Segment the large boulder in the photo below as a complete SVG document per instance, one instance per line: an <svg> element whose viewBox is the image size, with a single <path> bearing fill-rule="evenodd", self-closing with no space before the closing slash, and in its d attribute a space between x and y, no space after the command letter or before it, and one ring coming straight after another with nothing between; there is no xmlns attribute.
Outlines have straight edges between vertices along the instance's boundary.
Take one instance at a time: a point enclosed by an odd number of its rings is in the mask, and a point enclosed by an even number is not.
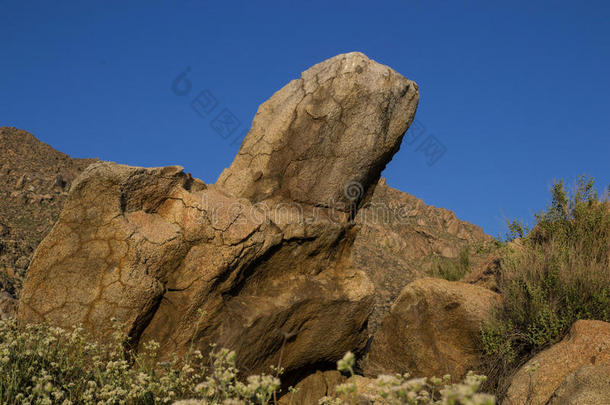
<svg viewBox="0 0 610 405"><path fill-rule="evenodd" d="M481 352L479 341L481 325L490 319L493 310L500 300L499 295L487 289L464 283L431 278L421 278L405 287L387 315L373 338L364 368L366 375L409 373L414 377L439 376L449 374L455 379L461 379L468 371L477 369Z"/></svg>
<svg viewBox="0 0 610 405"><path fill-rule="evenodd" d="M208 351L211 343L237 351L238 366L246 373L261 373L278 364L286 369L288 378L336 361L347 351L363 349L367 339L367 321L372 310L374 287L364 272L352 263L352 249L357 229L352 221L364 196L370 195L383 167L391 158L414 115L418 97L416 84L358 53L338 56L309 69L262 105L233 165L224 172L216 185L206 185L175 167L145 169L108 163L93 164L74 183L57 224L35 252L20 301L18 318L24 322L44 321L67 328L80 323L99 340L108 339L112 332L111 318L118 320L135 348L152 338L160 343L161 357L195 348Z"/></svg>
<svg viewBox="0 0 610 405"><path fill-rule="evenodd" d="M568 334L563 340L540 353L524 365L512 378L504 403L508 405L524 405L532 403L545 404L566 378L584 366L595 365L610 365L610 323L590 320L579 320L573 324ZM565 402L555 402L563 404Z"/></svg>
<svg viewBox="0 0 610 405"><path fill-rule="evenodd" d="M569 375L557 389L547 404L550 405L589 405L610 404L610 364L584 366L580 368L575 372Z"/></svg>

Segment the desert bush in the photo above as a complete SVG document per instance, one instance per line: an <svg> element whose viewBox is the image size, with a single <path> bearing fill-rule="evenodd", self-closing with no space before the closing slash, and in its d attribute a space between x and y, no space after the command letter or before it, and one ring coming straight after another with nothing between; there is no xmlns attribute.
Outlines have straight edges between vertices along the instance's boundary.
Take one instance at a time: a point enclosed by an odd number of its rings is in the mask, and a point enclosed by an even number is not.
<svg viewBox="0 0 610 405"><path fill-rule="evenodd" d="M505 250L501 263L499 286L503 299L503 305L494 318L482 331L482 338L487 358L488 368L486 372L501 391L503 382L516 368L538 352L564 337L573 323L580 319L594 319L610 322L610 208L607 195L600 198L596 194L593 180L583 176L579 178L573 192L566 191L563 181L555 182L551 190L552 201L545 210L535 215L536 225L525 235L527 228L517 221L509 223L509 235L521 238L521 248L514 251Z"/></svg>
<svg viewBox="0 0 610 405"><path fill-rule="evenodd" d="M18 327L14 320L0 321L0 404L113 404L167 404L183 398L194 398L204 400L211 404L218 404L230 399L245 404L268 404L272 395L279 387L279 379L268 375L250 376L245 383L238 380L238 372L235 366L235 353L225 349L213 350L206 363L200 351L193 351L179 361L175 356L170 362L158 362L156 354L159 346L154 342L147 343L141 353L133 355L125 350L126 339L117 325L112 344L100 345L89 342L81 327L70 331L39 324L28 325L24 328Z"/></svg>
<svg viewBox="0 0 610 405"><path fill-rule="evenodd" d="M112 343L105 345L91 343L81 327L69 331L41 324L31 324L21 328L12 320L0 321L0 404L75 404L118 405L170 404L182 399L188 399L185 404L220 404L227 405L270 404L280 388L280 381L277 377L265 374L249 376L244 381L238 377L235 352L225 349L218 350L213 346L207 359L196 349L179 360L176 356L169 362L157 362L158 343L148 342L141 353L135 354L127 352L126 338L116 322ZM380 376L378 380L379 398L384 404L453 405L485 405L494 404L492 396L476 393L484 377L469 374L462 384L447 385L450 377L425 379L408 379L408 375L398 376ZM338 370L354 374L355 355L348 353L338 364ZM329 404L344 404L344 396L354 392L350 386L339 387L338 397L323 399Z"/></svg>
<svg viewBox="0 0 610 405"><path fill-rule="evenodd" d="M450 281L457 281L463 278L465 274L470 271L470 254L468 246L461 248L457 258L451 258L436 256L433 261L429 272L430 276L444 279Z"/></svg>
<svg viewBox="0 0 610 405"><path fill-rule="evenodd" d="M495 405L495 398L491 395L477 392L485 377L469 372L462 383L450 384L451 377L447 375L441 378L410 378L409 374L391 376L387 375L379 375L373 384L377 393L373 395L358 392L358 387L355 382L349 381L336 387L337 395L320 399L320 405L340 405L360 403L361 396L369 401L386 405ZM349 352L338 363L338 370L348 374L354 378L355 356Z"/></svg>

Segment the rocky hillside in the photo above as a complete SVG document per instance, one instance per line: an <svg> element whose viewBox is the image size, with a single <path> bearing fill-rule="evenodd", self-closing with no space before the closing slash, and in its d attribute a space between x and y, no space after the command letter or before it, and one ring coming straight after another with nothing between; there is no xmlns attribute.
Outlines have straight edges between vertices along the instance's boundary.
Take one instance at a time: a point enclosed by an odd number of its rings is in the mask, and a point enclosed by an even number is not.
<svg viewBox="0 0 610 405"><path fill-rule="evenodd" d="M96 161L95 159L74 159L37 140L33 135L25 131L9 127L0 127L0 291L16 297L19 293L21 283L32 254L42 239L46 236L57 219L65 201L72 182L87 166Z"/></svg>
<svg viewBox="0 0 610 405"><path fill-rule="evenodd" d="M450 265L456 262L460 253L466 251L469 263L469 268L473 269L480 265L487 255L481 253L481 247L492 242L493 238L483 232L480 227L458 219L452 211L427 205L420 199L405 192L389 187L382 177L375 188L371 198L359 211L355 221L359 228L352 252L352 258L357 267L363 269L376 286L375 304L373 313L369 320L369 329L372 333L376 329L382 314L386 313L404 286L415 279L434 274L435 267L442 264Z"/></svg>

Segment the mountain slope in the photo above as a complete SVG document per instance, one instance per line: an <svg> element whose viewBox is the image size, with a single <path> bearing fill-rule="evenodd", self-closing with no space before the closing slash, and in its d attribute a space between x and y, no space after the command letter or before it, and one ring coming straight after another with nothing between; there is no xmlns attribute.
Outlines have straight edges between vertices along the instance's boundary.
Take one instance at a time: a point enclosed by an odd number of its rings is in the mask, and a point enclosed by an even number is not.
<svg viewBox="0 0 610 405"><path fill-rule="evenodd" d="M465 250L468 257L470 268L477 266L487 255L477 254L477 248L492 241L492 237L484 233L480 227L459 219L452 211L427 205L419 198L388 186L382 177L378 183L370 200L360 210L356 218L356 222L360 228L354 244L352 259L357 268L362 268L377 287L375 308L369 324L371 331L375 330L382 314L386 313L400 292L409 282L422 277L432 275L435 268L440 263L457 261L461 252Z"/></svg>
<svg viewBox="0 0 610 405"><path fill-rule="evenodd" d="M50 230L58 217L72 182L85 167L98 160L94 159L74 159L65 154L38 140L31 134L25 131L10 127L0 127L0 291L5 291L14 296L18 296L19 288L32 254L37 246Z"/></svg>

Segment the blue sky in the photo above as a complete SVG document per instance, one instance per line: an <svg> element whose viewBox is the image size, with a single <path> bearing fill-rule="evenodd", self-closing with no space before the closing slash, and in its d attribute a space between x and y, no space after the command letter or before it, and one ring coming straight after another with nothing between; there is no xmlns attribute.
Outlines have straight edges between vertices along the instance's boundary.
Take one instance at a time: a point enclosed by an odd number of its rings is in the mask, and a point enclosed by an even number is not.
<svg viewBox="0 0 610 405"><path fill-rule="evenodd" d="M241 130L247 130L259 104L309 66L340 53L358 50L418 82L421 95L417 119L448 151L431 167L424 154L404 145L383 173L390 185L422 198L426 203L454 210L459 217L482 226L490 234L504 233L506 217L527 220L548 201L548 188L556 177L572 182L580 174L594 175L600 187L610 184L610 2L600 1L435 1L429 0L327 1L149 1L2 2L0 32L0 124L25 129L56 148L75 157L93 157L140 166L180 165L206 182L213 183L238 150ZM229 139L222 139L210 125L216 113L226 108L242 123ZM190 100L206 89L219 103L211 116L201 117L190 107ZM188 67L192 90L184 97L171 91L173 80Z"/></svg>

